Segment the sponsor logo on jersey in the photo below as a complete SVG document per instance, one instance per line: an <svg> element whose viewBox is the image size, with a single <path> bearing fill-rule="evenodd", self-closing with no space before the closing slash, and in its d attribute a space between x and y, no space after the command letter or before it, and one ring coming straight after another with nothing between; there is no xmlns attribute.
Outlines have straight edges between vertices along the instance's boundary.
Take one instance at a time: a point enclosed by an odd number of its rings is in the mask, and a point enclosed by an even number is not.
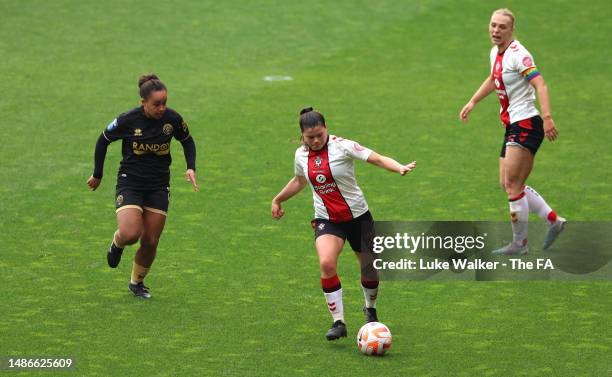
<svg viewBox="0 0 612 377"><path fill-rule="evenodd" d="M157 144L145 143L141 143L134 141L132 144L132 149L134 154L137 155L151 154L160 155L167 155L170 150L170 143Z"/></svg>
<svg viewBox="0 0 612 377"><path fill-rule="evenodd" d="M173 131L173 126L169 123L164 124L164 125L162 130L165 135L171 135Z"/></svg>
<svg viewBox="0 0 612 377"><path fill-rule="evenodd" d="M117 128L118 127L117 123L117 119L116 118L110 123L109 123L106 129L106 130L110 132Z"/></svg>
<svg viewBox="0 0 612 377"><path fill-rule="evenodd" d="M324 174L318 174L316 177L316 181L319 183L325 183L327 179L326 178Z"/></svg>
<svg viewBox="0 0 612 377"><path fill-rule="evenodd" d="M355 142L353 145L354 149L359 152L364 151L365 149L364 147L359 144L360 143Z"/></svg>
<svg viewBox="0 0 612 377"><path fill-rule="evenodd" d="M134 136L142 136L142 130L140 128L136 128L134 131Z"/></svg>
<svg viewBox="0 0 612 377"><path fill-rule="evenodd" d="M318 226L319 230L323 230L325 227L325 223L320 223Z"/></svg>
<svg viewBox="0 0 612 377"><path fill-rule="evenodd" d="M121 206L123 204L124 200L124 199L123 195L118 195L116 199L116 202L117 206Z"/></svg>
<svg viewBox="0 0 612 377"><path fill-rule="evenodd" d="M316 193L320 195L324 195L332 193L336 191L337 185L335 182L331 182L325 184L313 186L315 190Z"/></svg>
<svg viewBox="0 0 612 377"><path fill-rule="evenodd" d="M526 67L531 67L533 66L533 62L531 58L529 56L525 56L522 60L522 64Z"/></svg>
<svg viewBox="0 0 612 377"><path fill-rule="evenodd" d="M188 127L185 121L182 121L182 129L184 133L188 133Z"/></svg>

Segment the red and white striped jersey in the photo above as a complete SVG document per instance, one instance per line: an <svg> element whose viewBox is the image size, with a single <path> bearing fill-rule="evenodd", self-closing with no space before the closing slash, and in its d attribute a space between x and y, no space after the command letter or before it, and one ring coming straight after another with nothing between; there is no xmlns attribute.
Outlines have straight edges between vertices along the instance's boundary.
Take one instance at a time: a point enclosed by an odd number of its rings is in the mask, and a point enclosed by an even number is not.
<svg viewBox="0 0 612 377"><path fill-rule="evenodd" d="M354 159L366 161L373 151L351 140L341 138L330 134L327 143L320 151L315 151L303 146L297 149L295 155L295 175L306 177L313 192L315 212L315 218L325 219L335 222L346 222L363 214L368 211L368 206L362 191L357 184L354 171Z"/></svg>
<svg viewBox="0 0 612 377"><path fill-rule="evenodd" d="M515 40L509 46L505 51L499 53L497 45L493 47L490 53L491 73L491 77L495 84L496 93L501 103L500 118L505 126L518 121L530 118L539 114L535 104L535 91L529 81L538 76L539 74L532 57L525 47Z"/></svg>

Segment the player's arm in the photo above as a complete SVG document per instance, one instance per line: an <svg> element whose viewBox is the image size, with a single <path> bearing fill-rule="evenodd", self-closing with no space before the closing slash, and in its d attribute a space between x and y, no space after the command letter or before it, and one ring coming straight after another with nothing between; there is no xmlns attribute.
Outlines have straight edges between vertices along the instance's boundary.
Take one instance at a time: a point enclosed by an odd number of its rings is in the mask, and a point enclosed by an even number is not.
<svg viewBox="0 0 612 377"><path fill-rule="evenodd" d="M101 134L96 143L94 157L94 171L91 177L88 179L87 184L91 190L96 190L100 184L103 176L103 171L105 158L107 151L108 145L114 141L121 139L123 136L124 129L124 124L122 116L120 116L112 121Z"/></svg>
<svg viewBox="0 0 612 377"><path fill-rule="evenodd" d="M416 167L416 161L412 161L411 163L404 165L389 157L373 152L368 156L367 162L390 171L398 173L402 176L411 171Z"/></svg>
<svg viewBox="0 0 612 377"><path fill-rule="evenodd" d="M107 152L107 148L110 142L103 133L98 139L95 147L94 160L94 171L90 178L88 179L87 184L91 190L95 190L100 186L101 180L103 176L103 172L105 157Z"/></svg>
<svg viewBox="0 0 612 377"><path fill-rule="evenodd" d="M479 102L486 97L495 90L495 86L494 82L491 77L492 76L487 76L480 87L477 90L472 97L468 102L462 109L459 115L462 121L467 122L469 113L475 106Z"/></svg>
<svg viewBox="0 0 612 377"><path fill-rule="evenodd" d="M538 73L536 76L529 80L530 84L536 89L538 101L539 101L541 110L545 135L550 141L554 141L558 135L558 131L552 118L551 114L550 99L547 87L542 76ZM524 74L525 77L529 78L530 73ZM536 68L534 67L527 70L528 71Z"/></svg>
<svg viewBox="0 0 612 377"><path fill-rule="evenodd" d="M197 179L195 171L196 169L196 147L193 138L189 135L188 137L180 142L183 148L184 153L186 162L187 168L185 175L186 180L192 183L194 191L198 191Z"/></svg>
<svg viewBox="0 0 612 377"><path fill-rule="evenodd" d="M302 190L307 184L306 178L303 176L297 175L292 178L280 192L276 195L272 201L272 217L276 219L280 219L284 215L284 211L282 208L282 203L294 196Z"/></svg>

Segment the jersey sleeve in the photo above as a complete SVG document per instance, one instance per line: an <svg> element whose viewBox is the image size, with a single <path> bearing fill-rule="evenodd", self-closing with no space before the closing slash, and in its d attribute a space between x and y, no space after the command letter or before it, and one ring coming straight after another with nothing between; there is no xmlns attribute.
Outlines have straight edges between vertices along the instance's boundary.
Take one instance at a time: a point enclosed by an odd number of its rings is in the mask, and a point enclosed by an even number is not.
<svg viewBox="0 0 612 377"><path fill-rule="evenodd" d="M294 172L295 176L300 176L304 177L305 176L304 171L302 165L300 161L300 150L304 147L299 147L295 154L294 165Z"/></svg>
<svg viewBox="0 0 612 377"><path fill-rule="evenodd" d="M372 153L372 150L359 144L358 142L346 139L338 138L340 144L344 151L345 155L355 159L366 161Z"/></svg>
<svg viewBox="0 0 612 377"><path fill-rule="evenodd" d="M514 54L514 64L517 70L526 80L530 81L536 77L540 75L540 73L537 68L530 53L526 49L522 48Z"/></svg>
<svg viewBox="0 0 612 377"><path fill-rule="evenodd" d="M178 123L177 127L174 127L174 138L177 140L181 142L187 140L190 136L190 134L189 129L187 124L181 116L179 114L178 119Z"/></svg>
<svg viewBox="0 0 612 377"><path fill-rule="evenodd" d="M102 134L107 141L112 142L122 138L124 133L124 124L123 120L121 116L116 118L108 124L108 126L103 130Z"/></svg>

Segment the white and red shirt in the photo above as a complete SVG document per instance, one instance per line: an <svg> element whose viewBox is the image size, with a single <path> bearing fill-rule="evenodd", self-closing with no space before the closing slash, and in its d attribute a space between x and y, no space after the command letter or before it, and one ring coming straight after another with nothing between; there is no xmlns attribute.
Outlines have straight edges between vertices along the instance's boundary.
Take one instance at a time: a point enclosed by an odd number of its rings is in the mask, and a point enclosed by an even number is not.
<svg viewBox="0 0 612 377"><path fill-rule="evenodd" d="M333 135L329 135L328 142L321 150L315 151L303 146L297 149L295 155L295 175L306 177L313 192L315 212L315 218L325 219L335 222L344 222L352 220L368 211L368 206L362 191L357 184L354 171L354 159L366 161L373 151L351 140L341 138Z"/></svg>
<svg viewBox="0 0 612 377"><path fill-rule="evenodd" d="M533 87L529 82L540 74L536 67L532 57L525 47L515 40L514 40L505 51L499 53L497 45L493 47L490 53L491 71L491 77L495 84L495 90L501 104L500 117L505 127L512 123L539 115L539 113L535 105L535 91Z"/></svg>

